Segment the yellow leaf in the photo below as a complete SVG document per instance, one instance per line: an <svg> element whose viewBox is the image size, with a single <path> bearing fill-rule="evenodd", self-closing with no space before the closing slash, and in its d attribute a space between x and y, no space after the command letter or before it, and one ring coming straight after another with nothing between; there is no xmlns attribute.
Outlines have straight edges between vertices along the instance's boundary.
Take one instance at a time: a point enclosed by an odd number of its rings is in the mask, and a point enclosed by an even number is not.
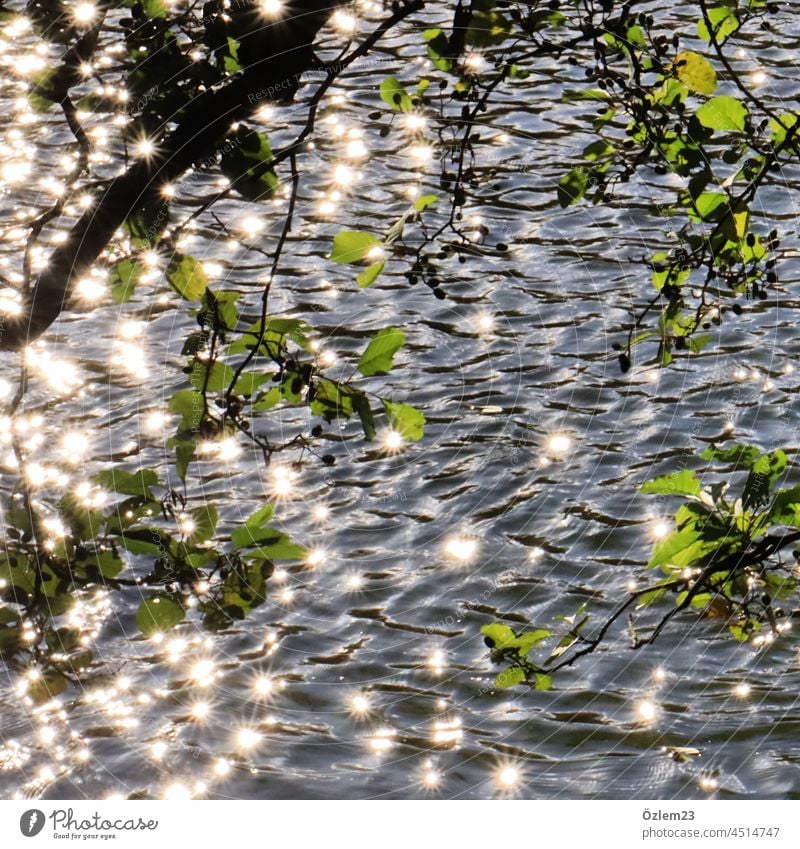
<svg viewBox="0 0 800 849"><path fill-rule="evenodd" d="M749 218L749 211L742 211L744 212L739 212L734 215L734 222L737 236L740 240L745 238L748 230Z"/></svg>
<svg viewBox="0 0 800 849"><path fill-rule="evenodd" d="M685 51L677 55L673 66L677 77L682 82L693 92L708 95L713 94L717 87L717 77L713 66L701 55L693 51Z"/></svg>

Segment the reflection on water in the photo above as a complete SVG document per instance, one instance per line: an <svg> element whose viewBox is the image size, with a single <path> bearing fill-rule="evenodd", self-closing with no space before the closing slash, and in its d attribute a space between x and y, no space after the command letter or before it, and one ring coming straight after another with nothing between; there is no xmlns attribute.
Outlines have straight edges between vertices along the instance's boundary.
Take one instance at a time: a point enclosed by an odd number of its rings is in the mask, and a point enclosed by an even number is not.
<svg viewBox="0 0 800 849"><path fill-rule="evenodd" d="M6 797L603 797L788 796L800 794L800 668L791 637L761 648L731 644L716 623L679 623L646 651L629 651L625 634L557 678L553 692L498 691L479 626L494 620L545 625L588 600L599 620L634 576L644 579L647 548L670 530L670 511L636 494L638 484L721 434L797 449L797 259L785 262L781 302L759 302L736 323L723 325L708 352L665 371L640 365L623 377L611 351L646 283L631 263L653 223L639 210L578 209L556 214L554 186L563 170L558 158L577 149L575 107L553 108L565 81L558 69L499 99L487 115L500 158L519 167L500 170L493 201L472 224L505 233L510 256L470 265L441 302L389 271L372 290L358 291L348 271L322 260L342 219L390 225L410 198L436 185L436 150L426 141L424 116L409 115L402 130L385 139L359 124L363 104L376 102L374 70L355 67L325 104L320 139L304 184L293 250L273 292L275 310L305 316L316 329L320 355L332 367L378 328L400 323L407 331L410 367L387 377L384 388L425 408L430 422L424 442L408 446L392 429L367 446L350 424L336 434L336 467L264 465L247 444L232 439L204 446L194 484L235 522L268 498L279 502L279 520L311 549L306 564L274 572L269 601L245 622L213 637L187 624L165 637L133 640L137 590L86 593L68 615L100 662L85 685L36 710L26 698L38 679L5 668L0 703L0 793ZM87 476L112 460L167 468L165 440L175 427L167 404L183 366L180 344L191 323L164 285L160 257L153 255L133 301L113 306L102 271L81 280L76 308L26 353L32 382L25 414L12 425L38 459L27 468L55 541L61 532L51 493L70 491L87 506L104 497ZM76 164L57 114L33 115L19 85L6 81L2 124L3 240L0 272L18 283L24 219L58 189ZM256 305L267 259L245 248L276 234L286 195L262 209L227 200L215 207L227 230L206 221L188 227L181 245L203 259L209 276L242 289ZM763 42L739 56L765 95L788 100L797 95L791 59L798 45L797 21L785 21L781 46ZM176 204L185 212L217 185L204 173L174 187ZM266 107L259 117L275 136L292 134L301 106ZM796 213L788 190L773 190L760 214L788 228ZM16 465L8 419L0 424L0 484L8 495ZM97 173L113 167L108 127L90 127ZM25 27L4 24L3 56L25 55ZM17 360L5 354L0 395L16 392ZM269 425L292 433L297 413ZM45 248L33 256L34 268L46 262ZM6 290L3 311L16 309Z"/></svg>

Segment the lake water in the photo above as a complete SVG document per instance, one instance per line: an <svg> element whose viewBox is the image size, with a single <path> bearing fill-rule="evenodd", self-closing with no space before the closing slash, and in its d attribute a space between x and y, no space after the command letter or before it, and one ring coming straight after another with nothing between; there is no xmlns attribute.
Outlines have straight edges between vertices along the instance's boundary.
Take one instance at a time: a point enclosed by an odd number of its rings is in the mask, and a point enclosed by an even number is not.
<svg viewBox="0 0 800 849"><path fill-rule="evenodd" d="M391 72L413 81L401 58L411 52L408 31L384 42L377 63L354 66L322 110L316 150L305 156L299 220L271 298L271 311L308 318L324 348L344 362L380 327L401 326L409 340L394 374L369 386L422 407L429 419L424 440L391 457L363 440L355 423L328 428L335 467L306 461L279 507L279 521L296 540L321 550L313 567L278 569L269 600L241 625L216 635L185 624L158 644L134 637L138 592L90 593L77 610L101 664L84 689L73 687L46 710L33 710L17 696L18 672L0 666L0 794L5 798L205 797L222 798L489 798L731 798L800 796L800 666L792 634L761 651L734 643L719 624L683 616L652 647L632 652L622 624L602 649L557 675L552 692L493 689L495 672L478 630L492 620L548 627L586 601L599 623L634 580L644 581L654 527L674 509L636 492L643 479L671 470L723 433L797 453L798 401L796 170L759 195L758 217L785 232L781 290L724 324L705 353L661 370L644 362L655 350L640 354L631 372L621 376L611 344L624 339L629 306L650 296L648 275L634 260L655 249L666 222L648 216L641 185L626 210L556 207L555 184L589 139L578 131L592 107L561 104L561 94L582 78L582 70L549 66L496 97L487 114L482 162L498 169L478 210L493 242L509 242L509 256L448 266L441 302L425 286L408 287L397 260L371 290L358 290L352 269L325 261L333 234L344 226L383 231L406 209L409 188L437 191L437 171L399 126L384 140L362 115L380 107L375 84ZM21 428L42 469L41 507L51 510L58 494L111 462L157 466L167 475L168 400L183 380L181 344L192 323L156 267L130 303L120 307L89 288L36 349ZM9 67L32 52L33 39L4 27L1 129L3 162L19 163L4 175L0 272L13 279L22 262L16 215L41 206L71 138L55 108L43 116L29 112ZM195 505L212 498L228 522L242 519L273 495L273 471L242 441L239 453L193 465L189 489ZM775 34L744 38L735 62L748 73L763 70L762 97L797 104L800 26L786 3ZM187 239L186 250L207 261L213 285L238 287L256 308L268 261L222 233L207 215ZM270 249L282 223L280 209L230 200L213 207L228 229ZM370 158L348 162L354 173L327 219L320 205L358 127ZM300 127L310 81L297 104L275 108L262 120L276 148ZM186 215L217 186L211 173L187 178L177 188L175 214ZM95 175L114 173L115 128L107 125L110 142L96 129ZM294 434L307 415L289 412L257 423L263 432ZM0 358L4 392L16 391L18 355ZM664 746L700 749L686 764L667 757ZM6 457L0 487L7 497L16 475ZM675 11L688 30L692 3Z"/></svg>

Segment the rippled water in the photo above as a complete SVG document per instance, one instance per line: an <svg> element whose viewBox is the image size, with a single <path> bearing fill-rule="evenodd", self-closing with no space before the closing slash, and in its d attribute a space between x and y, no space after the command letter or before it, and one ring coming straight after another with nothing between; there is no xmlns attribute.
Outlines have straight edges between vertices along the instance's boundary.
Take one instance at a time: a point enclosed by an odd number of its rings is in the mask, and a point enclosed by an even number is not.
<svg viewBox="0 0 800 849"><path fill-rule="evenodd" d="M581 151L584 106L553 106L583 71L546 68L495 101L485 120L511 138L486 148L484 161L499 169L483 215L492 239L512 243L509 259L473 261L445 282L446 302L405 284L399 263L372 290L358 291L350 270L323 260L342 221L381 231L405 209L402 193L417 182L417 166L402 152L409 142L399 130L384 140L369 126L363 140L374 151L332 222L319 218L318 199L345 144L324 121L317 151L307 157L299 225L273 295L272 310L307 317L328 349L342 356L360 350L373 330L396 323L407 331L405 362L378 391L407 398L429 415L425 440L388 459L362 440L355 425L332 430L333 469L306 464L279 516L295 538L327 552L318 566L277 572L269 601L240 626L212 636L185 625L159 645L133 638L136 592L86 599L86 615L97 617L99 672L83 691L67 691L58 710L31 712L15 694L16 674L4 668L0 707L0 794L56 798L124 796L299 797L786 797L800 795L800 667L790 638L759 654L726 638L721 625L683 618L648 649L632 652L621 628L602 650L557 675L553 692L494 691L494 673L478 629L492 620L544 626L586 601L600 622L633 576L643 578L657 504L636 492L642 479L667 470L733 425L738 438L797 450L797 244L787 238L782 293L723 326L707 352L663 371L640 364L622 377L610 347L624 332L630 306L647 294L648 280L634 260L655 245L664 222L652 219L637 198L625 213L602 209L556 210L554 186L567 158ZM168 469L164 434L153 418L179 385L181 340L192 324L157 274L128 305L73 308L47 335L39 356L52 358L33 381L25 410L41 416L41 461L65 468L71 482L113 460ZM193 497L214 499L228 520L242 519L270 494L270 472L244 444L241 457L194 466ZM742 68L768 71L762 94L785 102L798 96L795 56L800 31L790 3L777 37L764 33L737 60ZM374 83L397 68L409 49L407 33L385 43L380 66L355 66L335 92L346 97L325 109L348 129L379 102ZM258 296L265 258L227 240L205 218L186 249L218 265L217 278ZM35 168L55 164L69 138L56 111L26 123L15 84L3 82L5 145L39 146ZM758 214L794 234L796 210L788 183L765 190ZM281 215L228 200L214 210L234 230L245 215L258 214L274 238ZM43 197L35 179L5 189L3 223ZM59 439L73 429L90 439L90 463L72 468L59 455ZM268 123L275 145L290 137L305 113L297 104L275 110ZM184 180L176 203L187 213L213 189L213 176ZM446 552L453 537L475 541L475 561L465 566ZM7 236L1 261L5 273L19 269L20 248ZM562 458L548 458L547 439L568 434L574 447ZM702 755L681 764L664 755L663 746L697 747ZM16 356L3 354L1 377L15 387ZM303 418L294 413L260 426L288 430ZM0 480L6 492L15 478L10 470ZM435 163L423 183L436 188Z"/></svg>

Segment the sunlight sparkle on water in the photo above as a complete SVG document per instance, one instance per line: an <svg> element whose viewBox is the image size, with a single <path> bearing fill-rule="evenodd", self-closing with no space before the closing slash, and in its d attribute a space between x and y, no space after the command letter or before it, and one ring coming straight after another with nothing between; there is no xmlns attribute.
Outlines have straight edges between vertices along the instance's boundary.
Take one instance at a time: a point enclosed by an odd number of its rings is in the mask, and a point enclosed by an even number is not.
<svg viewBox="0 0 800 849"><path fill-rule="evenodd" d="M239 226L240 231L250 238L254 237L263 231L265 227L264 221L260 217L253 215L248 215L243 217Z"/></svg>
<svg viewBox="0 0 800 849"><path fill-rule="evenodd" d="M473 562L477 554L478 548L477 539L465 536L457 535L449 538L445 543L444 550L446 555L459 563L466 564Z"/></svg>
<svg viewBox="0 0 800 849"><path fill-rule="evenodd" d="M346 575L345 580L345 585L348 590L352 592L357 592L363 588L364 584L364 579L362 575L356 572L351 572Z"/></svg>
<svg viewBox="0 0 800 849"><path fill-rule="evenodd" d="M350 697L348 705L349 712L355 717L362 717L370 713L372 709L372 704L368 695L361 693L357 693Z"/></svg>
<svg viewBox="0 0 800 849"><path fill-rule="evenodd" d="M393 428L389 428L381 435L381 444L385 453L392 454L400 452L404 446L404 440L402 434Z"/></svg>
<svg viewBox="0 0 800 849"><path fill-rule="evenodd" d="M639 722L647 724L653 723L658 717L660 710L658 704L651 699L643 699L636 704L636 715Z"/></svg>
<svg viewBox="0 0 800 849"><path fill-rule="evenodd" d="M471 53L465 58L464 63L465 67L472 73L480 73L485 70L488 64L485 58L479 53Z"/></svg>
<svg viewBox="0 0 800 849"><path fill-rule="evenodd" d="M273 468L271 476L272 477L271 488L274 495L278 498L289 498L292 494L294 490L294 483L295 473L288 467L284 465L278 465Z"/></svg>
<svg viewBox="0 0 800 849"><path fill-rule="evenodd" d="M517 789L522 781L523 777L522 772L519 767L511 763L506 763L498 766L495 772L494 777L495 782L501 791L508 793Z"/></svg>
<svg viewBox="0 0 800 849"><path fill-rule="evenodd" d="M206 720L211 710L209 702L199 701L192 704L190 708L190 714L192 718L198 721Z"/></svg>
<svg viewBox="0 0 800 849"><path fill-rule="evenodd" d="M255 694L262 697L270 695L274 692L275 686L275 681L268 675L262 674L257 676L253 682L253 690Z"/></svg>
<svg viewBox="0 0 800 849"><path fill-rule="evenodd" d="M186 800L191 798L191 794L188 788L184 785L177 782L170 785L164 790L163 799L173 801L178 800Z"/></svg>
<svg viewBox="0 0 800 849"><path fill-rule="evenodd" d="M739 682L734 689L734 695L738 698L743 699L748 697L751 692L751 688L749 684L745 682Z"/></svg>
<svg viewBox="0 0 800 849"><path fill-rule="evenodd" d="M155 153L155 145L150 139L141 139L136 145L136 152L140 157L149 158Z"/></svg>
<svg viewBox="0 0 800 849"><path fill-rule="evenodd" d="M76 431L66 433L61 440L62 453L70 464L75 464L81 462L88 450L89 446L88 440L84 434Z"/></svg>
<svg viewBox="0 0 800 849"><path fill-rule="evenodd" d="M232 767L231 762L223 758L218 758L214 764L214 773L219 777L226 777L231 771Z"/></svg>
<svg viewBox="0 0 800 849"><path fill-rule="evenodd" d="M339 163L334 169L333 178L334 183L340 186L345 187L350 186L356 179L356 173L349 167Z"/></svg>
<svg viewBox="0 0 800 849"><path fill-rule="evenodd" d="M154 410L147 415L144 421L144 429L149 434L153 434L160 433L163 429L167 419L164 413L159 410Z"/></svg>
<svg viewBox="0 0 800 849"><path fill-rule="evenodd" d="M167 742L163 741L157 741L152 744L150 748L151 757L155 760L161 760L168 749Z"/></svg>
<svg viewBox="0 0 800 849"><path fill-rule="evenodd" d="M278 16L282 13L284 6L283 0L260 0L259 6L263 14L269 17L274 17Z"/></svg>
<svg viewBox="0 0 800 849"><path fill-rule="evenodd" d="M369 740L369 745L373 752L380 753L386 752L392 749L395 743L394 738L396 734L395 729L384 727L378 729Z"/></svg>
<svg viewBox="0 0 800 849"><path fill-rule="evenodd" d="M23 310L23 301L21 293L13 289L6 288L0 290L0 315L7 316L17 316L21 314Z"/></svg>
<svg viewBox="0 0 800 849"><path fill-rule="evenodd" d="M460 719L455 718L447 720L437 720L434 724L432 736L432 741L434 745L444 747L454 746L458 744L462 738L463 732Z"/></svg>
<svg viewBox="0 0 800 849"><path fill-rule="evenodd" d="M477 319L477 325L480 333L486 335L491 334L495 327L495 320L494 316L488 313L481 313Z"/></svg>
<svg viewBox="0 0 800 849"><path fill-rule="evenodd" d="M445 667L446 660L444 651L440 649L435 649L429 656L426 662L426 664L432 673L437 676L441 675Z"/></svg>
<svg viewBox="0 0 800 849"><path fill-rule="evenodd" d="M310 550L306 557L306 563L312 567L320 566L326 562L328 555L327 551L325 549L317 547Z"/></svg>
<svg viewBox="0 0 800 849"><path fill-rule="evenodd" d="M90 277L85 277L78 281L75 287L75 291L78 297L87 303L95 303L101 300L107 294L107 287L97 280Z"/></svg>
<svg viewBox="0 0 800 849"><path fill-rule="evenodd" d="M72 7L72 16L76 23L83 24L90 24L97 18L97 8L93 3L87 2L81 2Z"/></svg>
<svg viewBox="0 0 800 849"><path fill-rule="evenodd" d="M208 686L213 682L216 675L216 667L213 661L209 659L204 659L196 662L192 667L191 674L191 678L194 683L200 686Z"/></svg>
<svg viewBox="0 0 800 849"><path fill-rule="evenodd" d="M556 433L547 437L545 445L548 454L553 457L561 458L568 454L572 447L572 441L570 437L562 433Z"/></svg>
<svg viewBox="0 0 800 849"><path fill-rule="evenodd" d="M322 522L328 519L330 515L330 508L323 504L315 505L312 510L312 515L316 522Z"/></svg>
<svg viewBox="0 0 800 849"><path fill-rule="evenodd" d="M21 183L27 178L31 170L31 163L23 161L10 161L4 163L0 169L0 176L4 182L11 184Z"/></svg>
<svg viewBox="0 0 800 849"><path fill-rule="evenodd" d="M237 741L237 745L240 750L247 751L252 749L260 743L262 738L260 733L256 729L250 728L243 728L238 731L236 739Z"/></svg>
<svg viewBox="0 0 800 849"><path fill-rule="evenodd" d="M340 9L333 14L331 21L334 27L339 31L346 34L351 34L357 29L357 19L351 14Z"/></svg>
<svg viewBox="0 0 800 849"><path fill-rule="evenodd" d="M426 789L433 790L440 786L442 779L442 774L434 768L428 767L424 771L421 783Z"/></svg>
<svg viewBox="0 0 800 849"><path fill-rule="evenodd" d="M361 159L368 156L369 152L363 141L359 139L354 139L347 144L347 157L353 159Z"/></svg>
<svg viewBox="0 0 800 849"><path fill-rule="evenodd" d="M432 147L428 145L421 145L414 145L408 148L408 154L421 165L428 163L433 159L434 152Z"/></svg>
<svg viewBox="0 0 800 849"><path fill-rule="evenodd" d="M670 526L668 522L664 520L654 520L650 527L650 534L655 539L662 539L670 533Z"/></svg>

